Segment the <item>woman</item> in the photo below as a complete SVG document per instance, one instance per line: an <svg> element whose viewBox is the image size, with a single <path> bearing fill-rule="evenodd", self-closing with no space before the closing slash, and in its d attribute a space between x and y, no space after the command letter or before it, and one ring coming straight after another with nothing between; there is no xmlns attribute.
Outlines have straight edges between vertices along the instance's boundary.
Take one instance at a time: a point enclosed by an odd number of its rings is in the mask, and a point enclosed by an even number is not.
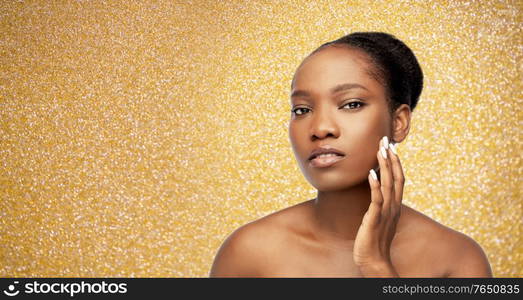
<svg viewBox="0 0 523 300"><path fill-rule="evenodd" d="M410 128L411 114L416 105L423 86L423 74L415 56L405 44L389 34L377 32L356 32L320 46L303 61L296 71L291 86L291 119L289 125L289 137L299 166L307 180L318 190L317 197L274 213L238 228L224 242L217 254L210 273L210 277L492 277L490 265L481 247L470 237L444 226L402 203L404 176L395 146L406 138Z"/></svg>

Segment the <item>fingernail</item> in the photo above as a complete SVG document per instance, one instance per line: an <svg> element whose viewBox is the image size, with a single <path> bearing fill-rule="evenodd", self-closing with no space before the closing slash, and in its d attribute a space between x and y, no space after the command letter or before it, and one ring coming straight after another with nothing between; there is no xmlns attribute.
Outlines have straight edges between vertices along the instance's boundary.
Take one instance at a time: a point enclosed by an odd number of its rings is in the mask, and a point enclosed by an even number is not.
<svg viewBox="0 0 523 300"><path fill-rule="evenodd" d="M390 148L395 155L397 155L397 152L394 144L390 143Z"/></svg>
<svg viewBox="0 0 523 300"><path fill-rule="evenodd" d="M375 169L371 169L370 172L371 175L374 180L377 180L377 175L375 171L373 170Z"/></svg>
<svg viewBox="0 0 523 300"><path fill-rule="evenodd" d="M383 138L383 145L385 149L388 149L389 141L388 143L388 138L389 137L385 136Z"/></svg>
<svg viewBox="0 0 523 300"><path fill-rule="evenodd" d="M387 153L384 147L382 146L380 149L380 151L382 155L386 160L387 158Z"/></svg>

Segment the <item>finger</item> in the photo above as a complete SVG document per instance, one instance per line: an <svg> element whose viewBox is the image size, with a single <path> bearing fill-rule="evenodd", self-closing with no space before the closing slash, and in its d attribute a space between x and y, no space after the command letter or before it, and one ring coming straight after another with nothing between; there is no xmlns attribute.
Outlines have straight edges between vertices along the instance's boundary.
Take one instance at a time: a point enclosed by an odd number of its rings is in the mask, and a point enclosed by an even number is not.
<svg viewBox="0 0 523 300"><path fill-rule="evenodd" d="M383 200L382 212L387 215L391 212L390 211L394 195L393 184L393 177L391 168L390 155L388 155L388 151L385 147L385 145L388 149L388 138L385 136L380 142L380 149L377 154L380 166L380 184Z"/></svg>
<svg viewBox="0 0 523 300"><path fill-rule="evenodd" d="M380 184L373 169L369 173L368 178L371 190L371 202L368 210L366 214L367 218L366 223L367 221L369 225L374 226L378 225L380 222L382 206L383 202L383 198L381 194Z"/></svg>
<svg viewBox="0 0 523 300"><path fill-rule="evenodd" d="M394 144L390 144L389 149L390 159L393 173L394 183L394 200L397 206L400 207L402 202L404 185L405 180L403 171L400 160L398 155Z"/></svg>

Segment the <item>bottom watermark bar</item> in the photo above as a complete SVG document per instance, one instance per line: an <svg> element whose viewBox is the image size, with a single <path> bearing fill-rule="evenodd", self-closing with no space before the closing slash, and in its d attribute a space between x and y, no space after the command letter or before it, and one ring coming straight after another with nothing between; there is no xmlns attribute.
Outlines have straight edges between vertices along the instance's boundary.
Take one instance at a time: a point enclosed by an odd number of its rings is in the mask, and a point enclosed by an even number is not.
<svg viewBox="0 0 523 300"><path fill-rule="evenodd" d="M418 299L421 295L424 299L444 296L447 298L469 296L473 298L521 298L523 286L523 278L455 278L451 279L405 278L349 278L345 279L339 278L0 278L0 299L32 299L36 298L69 299L109 299L133 297L143 298L150 297L157 299L177 298L181 295L189 295L193 297L208 297L210 292L213 297L221 295L226 296L238 296L244 298L252 298L248 295L259 297L276 297L284 292L292 292L294 298L300 294L321 299L339 298L340 294L346 298L366 296L379 299L390 298L403 298Z"/></svg>

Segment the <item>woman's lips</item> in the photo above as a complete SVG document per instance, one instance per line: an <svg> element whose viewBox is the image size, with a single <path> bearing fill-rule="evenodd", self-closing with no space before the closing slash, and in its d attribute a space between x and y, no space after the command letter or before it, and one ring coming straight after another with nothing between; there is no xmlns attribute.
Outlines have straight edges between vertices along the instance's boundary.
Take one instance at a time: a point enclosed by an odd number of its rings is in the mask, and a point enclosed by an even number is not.
<svg viewBox="0 0 523 300"><path fill-rule="evenodd" d="M322 168L329 167L345 158L345 156L333 155L335 156L319 156L313 159L309 162L312 167Z"/></svg>

